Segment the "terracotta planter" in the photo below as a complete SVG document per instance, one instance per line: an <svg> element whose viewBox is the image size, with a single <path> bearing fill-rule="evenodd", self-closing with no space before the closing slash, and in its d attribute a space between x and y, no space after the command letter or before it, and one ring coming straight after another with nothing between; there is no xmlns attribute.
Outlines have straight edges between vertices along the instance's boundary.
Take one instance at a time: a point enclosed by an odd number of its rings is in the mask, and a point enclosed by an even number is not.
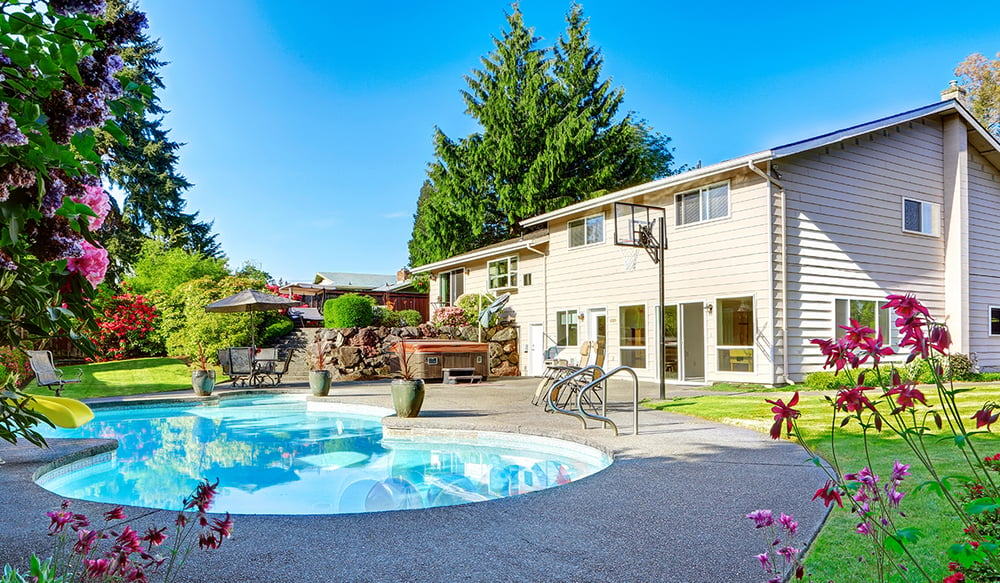
<svg viewBox="0 0 1000 583"><path fill-rule="evenodd" d="M425 391L423 379L394 379L391 383L391 391L394 408L398 417L410 418L418 416L423 403Z"/></svg>
<svg viewBox="0 0 1000 583"><path fill-rule="evenodd" d="M213 392L216 379L216 370L204 370L198 369L192 371L192 386L194 391L197 396L209 396Z"/></svg>
<svg viewBox="0 0 1000 583"><path fill-rule="evenodd" d="M313 370L309 372L309 385L313 395L316 396L327 396L330 390L332 378L332 373L328 370Z"/></svg>

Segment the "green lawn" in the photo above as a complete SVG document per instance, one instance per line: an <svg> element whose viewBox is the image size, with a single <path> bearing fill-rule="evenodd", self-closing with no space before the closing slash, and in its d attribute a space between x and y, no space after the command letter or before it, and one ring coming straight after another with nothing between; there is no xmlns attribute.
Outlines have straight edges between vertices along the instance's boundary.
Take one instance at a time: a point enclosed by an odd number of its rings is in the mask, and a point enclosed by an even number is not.
<svg viewBox="0 0 1000 583"><path fill-rule="evenodd" d="M866 556L866 539L855 533L858 518L846 510L837 509L831 515L809 552L805 565L815 581L826 581L866 583L873 580L870 563L858 558ZM946 546L963 538L962 526L944 510L944 503L935 495L924 491L913 493L915 487L929 476L914 464L913 476L907 478L900 490L908 492L900 507L907 515L899 527L916 526L927 535L913 547L917 556L933 558L925 562L925 568L930 566L932 579L939 582L947 573ZM773 422L773 414L764 399L783 399L786 403L793 393L781 391L728 396L714 395L646 404L651 407L671 412L701 417L766 433ZM836 451L844 472L853 472L870 465L874 473L885 476L889 475L894 459L909 464L916 460L899 438L880 433L870 438L870 464L867 460L859 428L853 422L847 429L837 429ZM797 408L802 414L799 423L802 438L826 458L830 458L831 407L821 392L801 393ZM967 473L960 451L949 441L931 443L932 458L940 474ZM1000 401L1000 385L983 385L958 397L966 420L986 401ZM996 435L977 436L976 449L983 456L1000 452L1000 441ZM925 391L931 405L937 402L936 394L932 399L933 388ZM913 574L912 581L923 580Z"/></svg>
<svg viewBox="0 0 1000 583"><path fill-rule="evenodd" d="M113 396L121 396L191 389L191 368L181 360L169 358L144 358L130 360L95 363L78 366L61 366L67 377L75 377L77 367L83 370L83 382L66 385L61 396L80 399ZM27 393L40 394L54 394L48 388L40 387L33 380L27 387ZM225 378L221 373L221 369L217 369L217 377L220 381Z"/></svg>

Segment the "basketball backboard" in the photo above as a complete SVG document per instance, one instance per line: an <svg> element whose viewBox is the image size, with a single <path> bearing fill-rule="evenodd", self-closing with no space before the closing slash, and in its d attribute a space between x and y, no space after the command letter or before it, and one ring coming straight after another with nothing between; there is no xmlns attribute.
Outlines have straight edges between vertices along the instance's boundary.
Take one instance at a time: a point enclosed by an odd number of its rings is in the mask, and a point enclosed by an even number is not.
<svg viewBox="0 0 1000 583"><path fill-rule="evenodd" d="M614 206L615 220L615 245L620 246L646 248L659 246L663 249L667 248L665 232L665 208L632 203L616 202ZM661 225L664 226L661 237Z"/></svg>

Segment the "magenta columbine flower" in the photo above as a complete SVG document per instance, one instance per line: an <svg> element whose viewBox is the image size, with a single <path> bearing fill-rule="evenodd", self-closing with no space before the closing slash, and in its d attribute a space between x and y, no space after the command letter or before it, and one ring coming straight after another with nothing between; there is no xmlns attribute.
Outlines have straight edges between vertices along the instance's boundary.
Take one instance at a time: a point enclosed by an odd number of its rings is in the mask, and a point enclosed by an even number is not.
<svg viewBox="0 0 1000 583"><path fill-rule="evenodd" d="M856 530L859 534L865 535L869 535L872 533L870 523L866 521L865 522L859 523Z"/></svg>
<svg viewBox="0 0 1000 583"><path fill-rule="evenodd" d="M905 476L909 476L911 475L909 471L910 467L910 464L901 464L898 459L894 461L893 469L891 475L891 480L894 482L898 482L902 480Z"/></svg>
<svg viewBox="0 0 1000 583"><path fill-rule="evenodd" d="M775 422L770 429L770 435L772 439L776 439L780 438L781 432L782 421L786 422L787 433L790 434L793 427L793 420L799 417L800 413L798 410L792 409L799 402L799 393L796 391L793 396L786 405L782 399L773 400L765 399L765 402L774 405L771 410L775 414L774 418Z"/></svg>
<svg viewBox="0 0 1000 583"><path fill-rule="evenodd" d="M759 509L747 514L746 517L754 521L756 528L761 528L773 525L774 523L772 512L771 510Z"/></svg>
<svg viewBox="0 0 1000 583"><path fill-rule="evenodd" d="M781 525L788 533L790 536L794 536L796 534L798 523L793 520L793 516L781 513L780 517L778 521Z"/></svg>
<svg viewBox="0 0 1000 583"><path fill-rule="evenodd" d="M121 506L119 506L109 511L104 514L104 518L106 521L117 520L122 520L126 518L126 517Z"/></svg>
<svg viewBox="0 0 1000 583"><path fill-rule="evenodd" d="M771 561L770 557L768 553L763 553L756 556L762 567L767 573L773 572L773 565Z"/></svg>

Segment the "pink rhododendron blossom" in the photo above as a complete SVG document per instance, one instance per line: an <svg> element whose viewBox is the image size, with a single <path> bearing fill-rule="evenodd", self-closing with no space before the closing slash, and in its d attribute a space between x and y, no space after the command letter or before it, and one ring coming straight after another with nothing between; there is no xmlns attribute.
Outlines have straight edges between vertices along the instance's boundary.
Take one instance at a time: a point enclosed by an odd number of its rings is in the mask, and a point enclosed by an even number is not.
<svg viewBox="0 0 1000 583"><path fill-rule="evenodd" d="M89 228L91 231L99 229L102 225L110 210L110 201L108 195L101 186L84 185L85 196L71 197L74 202L85 204L89 207L96 213L97 217L89 217Z"/></svg>
<svg viewBox="0 0 1000 583"><path fill-rule="evenodd" d="M93 245L87 241L82 241L81 246L84 252L82 257L67 259L67 267L70 271L79 272L94 288L104 280L109 263L107 251L104 249Z"/></svg>

